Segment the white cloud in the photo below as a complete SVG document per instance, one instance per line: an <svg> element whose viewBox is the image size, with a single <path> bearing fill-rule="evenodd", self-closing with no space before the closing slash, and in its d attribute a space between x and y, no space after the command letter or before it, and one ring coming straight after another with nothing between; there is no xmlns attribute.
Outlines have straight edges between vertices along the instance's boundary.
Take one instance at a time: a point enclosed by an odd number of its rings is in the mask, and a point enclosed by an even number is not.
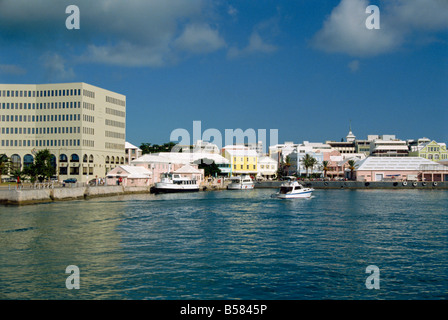
<svg viewBox="0 0 448 320"><path fill-rule="evenodd" d="M235 47L231 47L228 52L228 58L236 58L245 56L256 53L262 53L269 54L275 52L278 48L274 45L265 42L257 31L254 31L249 38L248 45L241 49Z"/></svg>
<svg viewBox="0 0 448 320"><path fill-rule="evenodd" d="M50 80L68 80L74 78L75 74L72 68L66 67L66 61L59 55L55 53L46 53L39 58L46 72L45 76Z"/></svg>
<svg viewBox="0 0 448 320"><path fill-rule="evenodd" d="M102 46L93 44L88 46L86 52L77 60L80 62L90 62L124 66L131 67L143 66L152 67L160 67L169 64L172 55L167 47L161 46L146 46L144 45L131 43L127 41L122 41L113 45L106 45Z"/></svg>
<svg viewBox="0 0 448 320"><path fill-rule="evenodd" d="M183 32L174 42L174 47L180 50L193 53L209 53L223 48L226 44L222 37L221 38L217 30L213 30L209 25L205 24L190 24L192 25L187 25Z"/></svg>
<svg viewBox="0 0 448 320"><path fill-rule="evenodd" d="M54 52L65 52L64 56L68 53L76 52L78 59L72 59L77 61L132 66L162 66L176 61L184 51L205 54L216 50L225 44L218 31L211 28L207 20L211 18L205 13L211 6L204 0L129 0L125 1L113 0L98 0L94 1L78 0L76 4L80 10L80 30L70 31L65 28L65 19L69 16L65 13L66 1L42 0L28 1L22 0L0 0L0 40L15 42L20 38L30 43L34 43L39 50L41 46L52 46ZM64 38L68 47L58 48L54 46L62 42L53 40ZM71 51L66 51L69 47L75 48Z"/></svg>
<svg viewBox="0 0 448 320"><path fill-rule="evenodd" d="M399 1L391 2L389 8L391 17L395 19L397 24L407 28L419 29L428 31L432 30L434 31L446 29L448 28L448 0L401 0Z"/></svg>
<svg viewBox="0 0 448 320"><path fill-rule="evenodd" d="M404 43L416 40L412 36L416 31L426 33L424 37L433 37L427 32L443 30L448 27L448 1L444 0L398 0L386 3L380 7L380 29L366 29L365 22L371 13L366 13L366 8L371 4L366 0L343 0L333 10L330 15L324 22L322 29L317 32L311 42L312 46L320 50L332 53L343 53L353 56L361 57L378 55L393 51L401 47Z"/></svg>

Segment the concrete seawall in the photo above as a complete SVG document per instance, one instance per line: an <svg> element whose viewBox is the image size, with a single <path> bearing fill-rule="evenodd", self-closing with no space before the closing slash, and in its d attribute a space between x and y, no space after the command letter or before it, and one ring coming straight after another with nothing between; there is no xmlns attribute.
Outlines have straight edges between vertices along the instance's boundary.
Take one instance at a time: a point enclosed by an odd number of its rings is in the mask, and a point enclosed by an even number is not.
<svg viewBox="0 0 448 320"><path fill-rule="evenodd" d="M143 193L150 193L150 187L134 187L112 186L85 186L81 187L76 187L37 189L7 190L0 190L0 204L9 204L16 205L69 200L82 199L96 197ZM435 183L431 182L414 182L416 183L408 182L404 184L401 182L375 182L341 181L300 181L305 186L317 189L393 189L410 190L414 189L431 190L448 190L448 182L439 182ZM255 188L279 188L282 183L281 181L255 182ZM201 190L211 191L216 190L221 190L226 188L226 184L220 184L216 185L202 185Z"/></svg>
<svg viewBox="0 0 448 320"><path fill-rule="evenodd" d="M46 202L70 200L81 199L93 197L109 196L126 194L145 193L150 193L150 187L134 187L112 186L84 186L82 187L76 187L37 189L0 190L0 203L5 204L11 204L15 205L22 204L30 204Z"/></svg>
<svg viewBox="0 0 448 320"><path fill-rule="evenodd" d="M425 182L410 182L405 183L401 182L372 182L350 181L299 181L302 185L316 189L403 189L407 190L412 189L448 189L448 182ZM264 182L256 182L255 188L279 188L282 183L281 181L268 181Z"/></svg>

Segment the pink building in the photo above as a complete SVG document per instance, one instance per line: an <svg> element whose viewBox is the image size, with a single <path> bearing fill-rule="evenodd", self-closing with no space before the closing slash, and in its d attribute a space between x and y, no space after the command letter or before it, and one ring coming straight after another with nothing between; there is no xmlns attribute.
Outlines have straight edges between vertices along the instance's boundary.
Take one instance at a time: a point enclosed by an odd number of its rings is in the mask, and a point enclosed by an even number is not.
<svg viewBox="0 0 448 320"><path fill-rule="evenodd" d="M126 165L121 165L108 172L106 179L106 185L117 185L142 187L143 186L149 186L152 182L152 172L143 167L132 166Z"/></svg>
<svg viewBox="0 0 448 320"><path fill-rule="evenodd" d="M356 180L369 182L374 181L448 181L448 167L420 157L369 157L361 161L357 162L356 175Z"/></svg>
<svg viewBox="0 0 448 320"><path fill-rule="evenodd" d="M191 154L187 153L174 153L166 152L168 153L150 154L146 154L137 159L132 161L132 165L144 168L151 172L151 182L152 184L160 182L162 173L174 172L179 173L183 176L190 176L196 178L199 184L204 180L204 169L198 169L198 164L192 164ZM184 170L177 171L182 168Z"/></svg>

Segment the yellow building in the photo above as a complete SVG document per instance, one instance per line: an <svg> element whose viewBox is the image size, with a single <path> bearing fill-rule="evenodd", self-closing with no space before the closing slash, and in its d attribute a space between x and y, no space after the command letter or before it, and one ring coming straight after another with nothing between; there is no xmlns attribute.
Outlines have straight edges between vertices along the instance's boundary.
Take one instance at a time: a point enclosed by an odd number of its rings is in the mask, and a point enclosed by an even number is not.
<svg viewBox="0 0 448 320"><path fill-rule="evenodd" d="M417 145L411 147L411 151L409 152L409 156L420 157L437 162L440 161L446 161L448 158L448 153L446 145L443 143L438 143L434 140L432 141L425 139L419 139Z"/></svg>
<svg viewBox="0 0 448 320"><path fill-rule="evenodd" d="M0 155L6 155L11 161L14 169L20 169L33 162L35 153L40 150L50 149L58 180L63 180L69 178L75 178L79 181L86 181L97 177L104 177L108 171L125 162L126 100L126 96L84 83L60 83L56 84L0 84Z"/></svg>
<svg viewBox="0 0 448 320"><path fill-rule="evenodd" d="M258 170L257 164L258 158L257 152L248 148L248 147L237 145L231 145L223 148L222 152L222 156L230 161L231 167L231 175L242 175L247 174L255 176L257 174Z"/></svg>

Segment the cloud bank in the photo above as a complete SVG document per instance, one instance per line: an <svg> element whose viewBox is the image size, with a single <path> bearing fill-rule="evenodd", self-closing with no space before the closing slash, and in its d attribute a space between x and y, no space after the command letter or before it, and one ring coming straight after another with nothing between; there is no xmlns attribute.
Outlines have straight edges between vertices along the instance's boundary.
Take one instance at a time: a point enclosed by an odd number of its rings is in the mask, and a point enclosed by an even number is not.
<svg viewBox="0 0 448 320"><path fill-rule="evenodd" d="M380 29L366 29L365 22L370 14L365 12L370 3L366 0L342 0L333 10L330 15L324 22L322 27L313 37L311 44L315 49L331 53L341 53L359 57L374 56L395 51L408 43L416 41L417 35L422 44L424 40L433 39L435 33L448 30L448 0L400 0L385 2L379 6L381 19Z"/></svg>
<svg viewBox="0 0 448 320"><path fill-rule="evenodd" d="M50 49L55 40L64 39L73 51L86 49L78 54L81 62L97 62L128 66L147 66L158 67L172 63L185 53L206 54L224 48L226 44L219 32L207 19L207 2L203 0L149 0L145 1L133 0L60 1L44 0L27 1L23 0L1 0L0 5L0 41L4 43L17 43L21 41ZM81 29L74 31L65 29L65 20L69 15L65 13L65 7L71 4L78 5L80 12Z"/></svg>

